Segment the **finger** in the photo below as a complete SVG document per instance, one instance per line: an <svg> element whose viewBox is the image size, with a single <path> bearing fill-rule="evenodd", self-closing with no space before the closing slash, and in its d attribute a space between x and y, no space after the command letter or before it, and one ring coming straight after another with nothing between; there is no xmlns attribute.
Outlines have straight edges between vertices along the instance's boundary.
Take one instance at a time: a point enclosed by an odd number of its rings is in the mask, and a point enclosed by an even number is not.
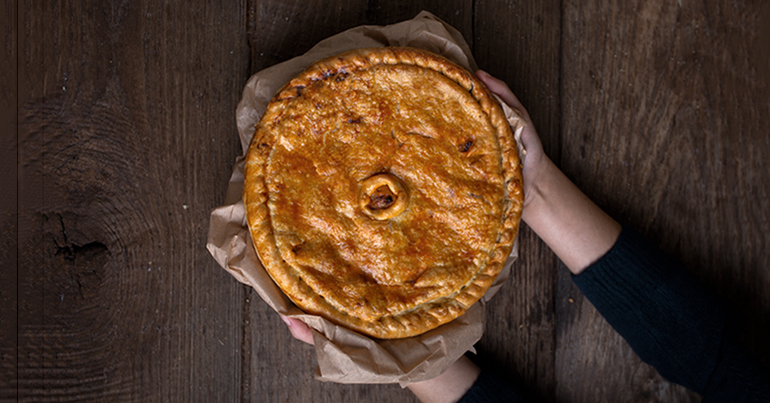
<svg viewBox="0 0 770 403"><path fill-rule="evenodd" d="M528 157L525 163L525 168L529 165L535 164L542 154L542 144L536 132L528 113L518 99L512 92L505 82L494 77L482 70L478 70L475 75L488 87L490 91L497 95L510 106L518 111L526 123L526 126L522 132L521 137L522 146L526 150Z"/></svg>
<svg viewBox="0 0 770 403"><path fill-rule="evenodd" d="M482 70L478 70L475 74L477 78L485 84L490 91L498 96L511 107L520 111L524 118L528 121L530 120L528 113L521 103L505 82L494 77Z"/></svg>
<svg viewBox="0 0 770 403"><path fill-rule="evenodd" d="M314 346L313 336L310 327L300 320L280 315L281 319L285 322L288 328L294 338L301 341Z"/></svg>
<svg viewBox="0 0 770 403"><path fill-rule="evenodd" d="M517 98L512 92L506 83L492 76L488 73L482 70L478 70L475 75L480 80L485 84L490 91L499 96L508 104L513 107L519 107L522 105Z"/></svg>

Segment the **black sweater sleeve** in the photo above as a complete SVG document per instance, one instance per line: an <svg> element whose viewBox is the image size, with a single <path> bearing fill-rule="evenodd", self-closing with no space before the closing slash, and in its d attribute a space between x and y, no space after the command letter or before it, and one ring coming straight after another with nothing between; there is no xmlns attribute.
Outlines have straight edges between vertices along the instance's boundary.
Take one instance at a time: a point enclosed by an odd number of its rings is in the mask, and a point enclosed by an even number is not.
<svg viewBox="0 0 770 403"><path fill-rule="evenodd" d="M770 373L736 342L729 337L726 327L727 313L722 304L700 282L678 263L630 228L624 227L619 239L609 252L573 280L585 295L618 333L625 338L637 354L668 380L682 385L702 395L704 402L770 402ZM527 401L519 385L505 381L483 368L478 380L460 402L520 402Z"/></svg>
<svg viewBox="0 0 770 403"><path fill-rule="evenodd" d="M585 295L618 333L623 336L638 355L668 380L682 385L702 395L705 401L770 401L770 374L738 344L726 335L727 312L721 303L683 267L633 230L624 227L619 239L608 253L578 276L573 276L573 280Z"/></svg>

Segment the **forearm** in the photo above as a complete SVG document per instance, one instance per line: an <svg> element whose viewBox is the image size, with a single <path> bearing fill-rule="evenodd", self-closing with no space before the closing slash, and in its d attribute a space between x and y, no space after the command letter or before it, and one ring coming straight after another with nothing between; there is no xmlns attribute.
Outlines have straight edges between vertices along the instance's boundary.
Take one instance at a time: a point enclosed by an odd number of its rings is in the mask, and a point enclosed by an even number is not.
<svg viewBox="0 0 770 403"><path fill-rule="evenodd" d="M528 154L524 162L524 181L525 197L523 219L552 249L575 276L575 281L588 298L608 321L629 343L644 360L653 365L667 378L705 394L704 401L770 401L770 374L725 334L725 310L684 268L635 233L621 230L621 226L592 202L547 158L527 112L505 83L479 71L477 76L510 106L518 110L525 124L520 138Z"/></svg>
<svg viewBox="0 0 770 403"><path fill-rule="evenodd" d="M564 263L573 274L578 274L605 254L612 247L621 231L621 226L595 204L560 171L550 159L544 157L534 167L524 167L535 172L524 172L529 177L535 179L530 187L522 218L527 224L554 252Z"/></svg>

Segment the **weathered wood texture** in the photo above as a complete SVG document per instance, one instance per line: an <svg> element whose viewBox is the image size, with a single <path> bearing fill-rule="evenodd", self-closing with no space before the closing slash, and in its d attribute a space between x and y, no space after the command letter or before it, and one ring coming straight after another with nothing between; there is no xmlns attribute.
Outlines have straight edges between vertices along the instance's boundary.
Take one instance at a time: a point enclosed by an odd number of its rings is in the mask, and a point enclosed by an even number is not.
<svg viewBox="0 0 770 403"><path fill-rule="evenodd" d="M239 150L232 114L248 71L244 4L209 6L182 1L166 4L137 2L121 3L92 1L52 3L20 2L18 12L18 121L19 178L18 241L18 377L2 390L3 397L18 393L19 401L237 401L240 391L241 309L244 289L218 267L205 250L209 210L222 202L229 167Z"/></svg>
<svg viewBox="0 0 770 403"><path fill-rule="evenodd" d="M0 52L0 137L0 210L0 400L15 400L17 396L15 388L12 383L17 377L17 272L17 167L17 129L16 118L18 86L17 81L17 38L16 1L5 1L0 20L0 43L5 45Z"/></svg>
<svg viewBox="0 0 770 403"><path fill-rule="evenodd" d="M410 18L425 8L459 29L469 42L480 67L508 82L532 115L547 152L579 186L616 217L635 226L681 260L736 308L736 330L763 360L770 358L770 273L770 212L766 204L770 180L764 161L770 157L769 6L762 2L668 1L452 1L252 0L211 5L178 1L162 3L146 0L131 3L6 1L0 24L4 46L0 69L0 122L5 130L0 158L3 191L0 201L0 401L235 401L402 402L416 399L396 385L336 385L314 381L315 359L312 348L292 339L283 322L252 290L239 284L216 265L204 250L209 210L221 203L234 158L240 153L233 115L244 82L252 73L305 52L322 38L361 24L388 24ZM666 382L639 359L573 286L567 272L544 244L525 225L520 238L521 256L508 283L488 306L488 330L477 348L515 381L524 383L541 401L699 401L698 396Z"/></svg>
<svg viewBox="0 0 770 403"><path fill-rule="evenodd" d="M396 2L376 0L365 2L355 0L319 1L303 1L253 0L249 7L250 22L248 32L252 55L252 73L299 55L303 54L319 41L350 28L367 24L386 25L412 18L423 10L430 11L459 30L470 44L472 40L473 13L471 0L431 1Z"/></svg>
<svg viewBox="0 0 770 403"><path fill-rule="evenodd" d="M528 109L542 139L547 153L557 158L560 150L560 112L559 93L560 73L559 69L561 34L561 1L542 1L538 2L509 0L498 2L477 2L474 11L474 53L479 67L507 82L520 100ZM554 367L556 318L554 307L558 261L548 247L524 224L519 239L521 255L519 262L514 266L508 286L504 287L489 305L487 330L478 347L482 357L495 357L490 360L507 373L512 381L522 383L542 401L553 401L556 381Z"/></svg>
<svg viewBox="0 0 770 403"><path fill-rule="evenodd" d="M770 182L766 161L770 156L770 64L768 60L768 29L770 9L764 2L681 1L681 5L668 1L565 1L563 19L562 90L563 136L560 164L570 178L613 215L641 230L668 252L682 260L687 266L735 307L739 332L766 363L770 356L770 269L770 211L767 204ZM571 284L566 276L562 276L560 299L568 296L576 301L558 310L557 399L580 402L659 401L699 401L696 395L662 380L654 370L642 362Z"/></svg>

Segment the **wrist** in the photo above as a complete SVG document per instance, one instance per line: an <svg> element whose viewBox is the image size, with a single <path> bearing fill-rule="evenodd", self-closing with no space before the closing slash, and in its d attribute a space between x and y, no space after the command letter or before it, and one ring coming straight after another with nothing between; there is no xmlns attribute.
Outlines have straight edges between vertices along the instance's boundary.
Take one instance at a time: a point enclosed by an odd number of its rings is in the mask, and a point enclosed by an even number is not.
<svg viewBox="0 0 770 403"><path fill-rule="evenodd" d="M524 181L524 191L523 214L526 214L531 211L538 210L540 206L546 202L546 194L553 180L554 175L558 174L558 169L552 161L544 154L530 157L529 154L525 162L523 171Z"/></svg>
<svg viewBox="0 0 770 403"><path fill-rule="evenodd" d="M577 275L603 255L612 247L620 232L621 226L605 213L572 183L551 161L547 160L538 165L535 172L536 176L528 177L531 181L525 191L529 190L529 196L525 195L525 202L522 218L527 224L553 251L573 274Z"/></svg>

